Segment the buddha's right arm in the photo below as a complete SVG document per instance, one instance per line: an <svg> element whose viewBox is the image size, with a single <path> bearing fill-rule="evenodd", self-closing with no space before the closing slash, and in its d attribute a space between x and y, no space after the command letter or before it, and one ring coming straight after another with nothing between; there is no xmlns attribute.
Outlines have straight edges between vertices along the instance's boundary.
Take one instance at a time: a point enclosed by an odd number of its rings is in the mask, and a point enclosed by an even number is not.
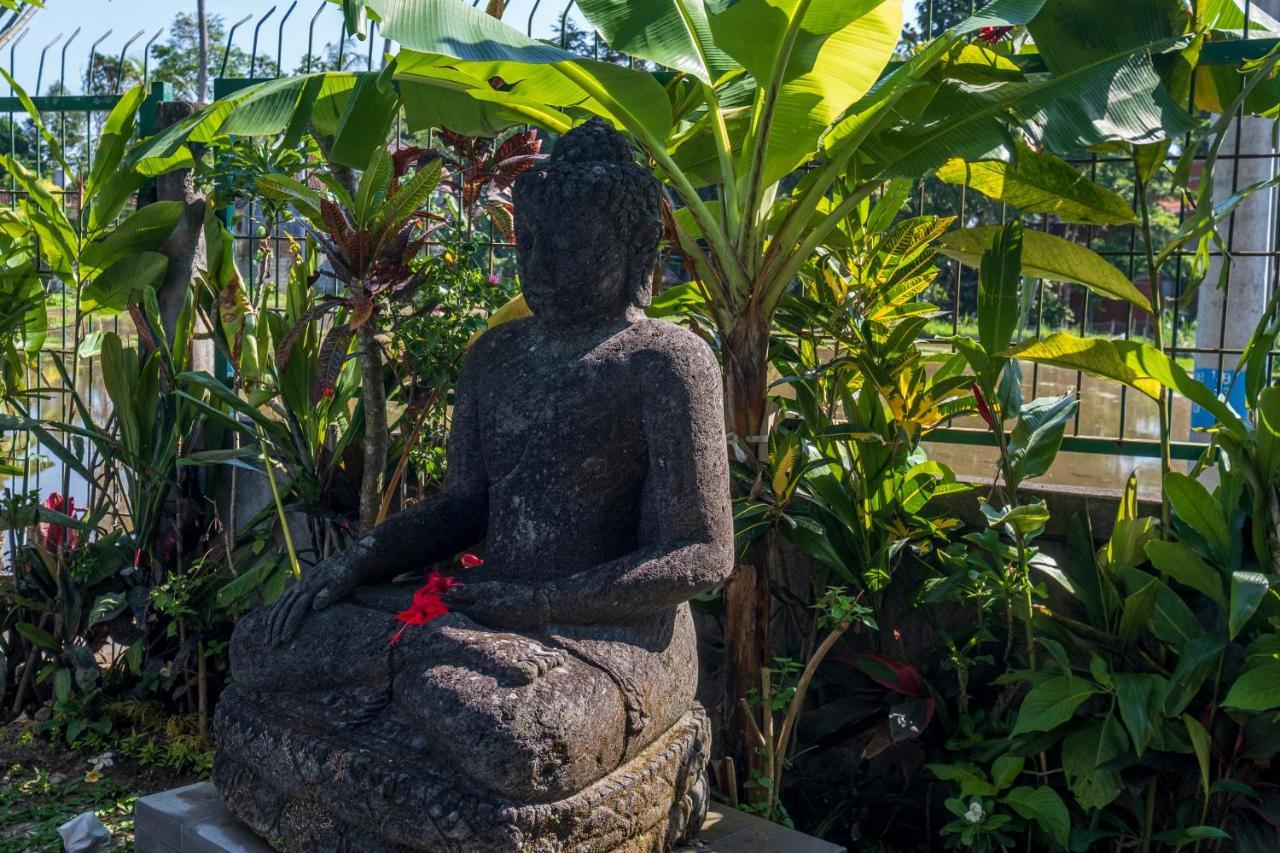
<svg viewBox="0 0 1280 853"><path fill-rule="evenodd" d="M477 370L474 351L464 363L459 380L446 452L446 481L444 490L427 497L373 529L341 556L365 583L384 582L404 572L417 571L432 563L449 558L483 540L487 532L488 516L488 493L481 446L475 374Z"/></svg>

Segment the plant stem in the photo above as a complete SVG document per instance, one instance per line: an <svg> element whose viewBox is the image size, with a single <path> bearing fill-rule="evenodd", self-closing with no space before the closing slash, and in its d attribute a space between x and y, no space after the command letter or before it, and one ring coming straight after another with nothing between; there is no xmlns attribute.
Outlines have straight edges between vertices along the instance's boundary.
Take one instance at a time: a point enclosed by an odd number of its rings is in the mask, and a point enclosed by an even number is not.
<svg viewBox="0 0 1280 853"><path fill-rule="evenodd" d="M301 579L301 571L292 539L287 517L281 499L274 473L273 464L268 451L266 438L261 426L257 425L257 431L262 460L268 479L273 499L290 563L292 573L295 579Z"/></svg>
<svg viewBox="0 0 1280 853"><path fill-rule="evenodd" d="M1163 323L1164 311L1163 290L1159 274L1160 266L1154 254L1147 181L1142 177L1141 170L1135 167L1138 198L1141 214L1143 239L1154 314L1154 333L1156 348L1165 354L1165 343ZM1162 389L1158 404L1162 477L1161 492L1161 538L1167 540L1170 534L1170 503L1163 485L1164 478L1171 470L1171 444L1170 391Z"/></svg>

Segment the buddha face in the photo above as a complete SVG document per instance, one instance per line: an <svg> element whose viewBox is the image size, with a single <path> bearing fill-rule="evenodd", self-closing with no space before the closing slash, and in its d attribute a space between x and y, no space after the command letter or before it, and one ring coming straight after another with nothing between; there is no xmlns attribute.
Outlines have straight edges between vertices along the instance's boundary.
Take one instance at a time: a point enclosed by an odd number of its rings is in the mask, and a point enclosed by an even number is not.
<svg viewBox="0 0 1280 853"><path fill-rule="evenodd" d="M631 237L619 234L619 229L608 212L587 205L559 206L555 216L521 215L517 206L517 253L523 293L532 312L543 320L554 323L574 323L592 320L608 320L622 317L631 301L636 272L629 269Z"/></svg>

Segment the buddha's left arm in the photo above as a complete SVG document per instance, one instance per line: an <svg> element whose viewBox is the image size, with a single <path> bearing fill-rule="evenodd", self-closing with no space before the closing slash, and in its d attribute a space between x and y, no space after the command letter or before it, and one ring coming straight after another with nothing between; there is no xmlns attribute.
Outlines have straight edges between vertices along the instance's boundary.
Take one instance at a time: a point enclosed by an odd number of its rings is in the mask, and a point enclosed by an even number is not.
<svg viewBox="0 0 1280 853"><path fill-rule="evenodd" d="M644 422L649 458L648 505L660 515L647 544L625 556L542 586L536 592L551 623L588 624L662 611L713 589L728 577L733 565L733 529L720 373L710 349L691 337L681 339L675 352L656 356L657 364L644 371Z"/></svg>

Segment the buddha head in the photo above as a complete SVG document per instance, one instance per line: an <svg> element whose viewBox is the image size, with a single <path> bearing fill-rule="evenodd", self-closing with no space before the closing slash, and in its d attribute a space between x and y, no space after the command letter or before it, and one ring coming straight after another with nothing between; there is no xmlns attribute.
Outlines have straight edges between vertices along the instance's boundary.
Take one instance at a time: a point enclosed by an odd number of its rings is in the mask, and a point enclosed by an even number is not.
<svg viewBox="0 0 1280 853"><path fill-rule="evenodd" d="M661 228L661 187L655 178L634 160L628 141L600 118L594 118L561 137L550 159L528 169L516 180L514 192L517 257L523 293L533 315L552 323L597 322L623 318L629 308L645 308L651 299L651 280Z"/></svg>

